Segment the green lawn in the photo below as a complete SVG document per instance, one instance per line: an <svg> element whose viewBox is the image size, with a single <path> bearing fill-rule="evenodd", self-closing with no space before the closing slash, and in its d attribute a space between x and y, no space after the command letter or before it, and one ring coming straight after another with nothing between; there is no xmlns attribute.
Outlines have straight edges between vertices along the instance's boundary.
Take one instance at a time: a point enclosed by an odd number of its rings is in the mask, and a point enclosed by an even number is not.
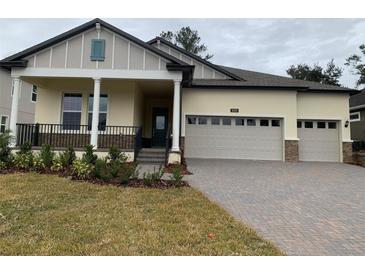
<svg viewBox="0 0 365 274"><path fill-rule="evenodd" d="M27 174L14 174L10 175L0 175L0 255L282 255L282 253L271 244L263 240L252 230L235 220L223 210L192 188L183 188L162 190L93 185L89 183L77 182L51 175ZM209 238L207 233L214 233L215 237Z"/></svg>

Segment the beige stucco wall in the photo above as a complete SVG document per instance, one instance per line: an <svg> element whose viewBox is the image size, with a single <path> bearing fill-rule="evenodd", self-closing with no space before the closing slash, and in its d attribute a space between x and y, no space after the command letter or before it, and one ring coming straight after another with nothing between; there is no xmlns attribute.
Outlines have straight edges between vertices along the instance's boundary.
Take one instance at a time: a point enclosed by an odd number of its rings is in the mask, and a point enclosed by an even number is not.
<svg viewBox="0 0 365 274"><path fill-rule="evenodd" d="M62 123L62 108L63 94L67 92L82 93L83 97L83 105L81 121L82 124L87 124L88 100L88 96L93 93L93 85L92 80L70 79L65 80L57 79L51 79L39 89L38 102L35 115L35 121L39 123ZM121 125L128 126L137 125L141 122L135 119L135 105L140 105L135 103L135 94L137 91L135 82L131 81L111 80L103 80L101 86L101 94L108 94L108 104L107 125Z"/></svg>
<svg viewBox="0 0 365 274"><path fill-rule="evenodd" d="M143 126L144 118L144 96L142 90L137 86L135 87L134 98L134 120L133 124L136 126Z"/></svg>
<svg viewBox="0 0 365 274"><path fill-rule="evenodd" d="M346 121L349 120L349 94L338 94L330 93L326 94L322 93L298 93L297 99L298 113L298 119L317 119L332 120L336 120L340 121L340 125L341 129L340 132L342 141L351 141L350 128L350 124L347 128L344 126Z"/></svg>
<svg viewBox="0 0 365 274"><path fill-rule="evenodd" d="M284 138L287 140L294 140L298 139L296 123L297 119L314 119L335 120L340 121L340 132L342 141L348 141L351 139L350 134L350 126L346 128L344 125L349 118L349 94L326 93L309 93L288 91L232 90L183 89L182 96L182 136L185 136L185 116L190 114L201 115L253 116L279 117L284 119ZM238 108L240 113L230 113L230 108Z"/></svg>
<svg viewBox="0 0 365 274"><path fill-rule="evenodd" d="M34 123L35 104L31 99L32 85L26 81L22 80L20 86L20 90L18 120L19 123ZM12 98L11 94L12 86L12 81L11 76L9 72L0 68L0 116L8 116L7 123L7 127L9 126L11 110Z"/></svg>
<svg viewBox="0 0 365 274"><path fill-rule="evenodd" d="M182 115L181 119L182 126L181 135L185 137L185 116L190 114L201 115L241 116L270 117L284 118L284 135L286 140L297 139L296 116L297 112L296 99L296 92L290 91L264 91L256 90L252 91L248 90L226 90L218 89L214 90L202 89L183 89L182 94ZM231 113L230 108L238 108L240 113Z"/></svg>

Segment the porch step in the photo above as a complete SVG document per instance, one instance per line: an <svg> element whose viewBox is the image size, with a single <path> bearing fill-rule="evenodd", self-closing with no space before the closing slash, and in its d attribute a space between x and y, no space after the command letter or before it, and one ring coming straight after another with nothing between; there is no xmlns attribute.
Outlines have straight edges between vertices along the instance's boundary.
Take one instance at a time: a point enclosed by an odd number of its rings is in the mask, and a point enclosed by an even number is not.
<svg viewBox="0 0 365 274"><path fill-rule="evenodd" d="M138 154L137 161L140 163L147 163L160 164L164 164L165 160L165 151L164 149L156 148L142 148Z"/></svg>

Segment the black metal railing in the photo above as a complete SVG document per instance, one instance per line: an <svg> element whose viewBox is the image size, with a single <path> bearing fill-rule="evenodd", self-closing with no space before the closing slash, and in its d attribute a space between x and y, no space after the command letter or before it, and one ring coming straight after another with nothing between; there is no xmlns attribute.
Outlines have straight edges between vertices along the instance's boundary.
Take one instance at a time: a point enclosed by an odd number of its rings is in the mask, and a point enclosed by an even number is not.
<svg viewBox="0 0 365 274"><path fill-rule="evenodd" d="M88 125L74 125L52 124L17 124L17 147L29 141L34 146L40 146L48 144L54 147L61 148L71 147L76 148L83 148L85 145L90 144L90 139L91 131L89 130ZM104 149L105 148L109 148L113 146L122 149L129 149L133 150L137 146L135 137L139 131L141 127L129 126L107 126L98 131L98 148Z"/></svg>
<svg viewBox="0 0 365 274"><path fill-rule="evenodd" d="M165 139L165 166L167 166L168 162L169 151L170 151L172 143L171 136L171 128L168 128Z"/></svg>
<svg viewBox="0 0 365 274"><path fill-rule="evenodd" d="M136 132L135 137L134 155L134 161L136 161L140 150L141 150L142 146L142 127L139 127Z"/></svg>

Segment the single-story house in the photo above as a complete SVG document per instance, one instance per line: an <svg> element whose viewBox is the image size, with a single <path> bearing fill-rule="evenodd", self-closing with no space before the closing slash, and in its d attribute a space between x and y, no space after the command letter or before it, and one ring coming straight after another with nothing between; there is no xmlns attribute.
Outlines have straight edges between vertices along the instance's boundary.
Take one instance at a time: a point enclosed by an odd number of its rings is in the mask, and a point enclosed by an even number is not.
<svg viewBox="0 0 365 274"><path fill-rule="evenodd" d="M9 124L11 111L12 97L12 80L10 72L6 69L0 68L0 129L0 133L2 133L9 128ZM20 85L19 104L17 121L24 123L34 123L35 106L37 99L37 87L30 84L22 81Z"/></svg>
<svg viewBox="0 0 365 274"><path fill-rule="evenodd" d="M351 132L351 138L354 140L361 141L365 141L365 89L364 89L358 94L354 95L350 97L350 112Z"/></svg>
<svg viewBox="0 0 365 274"><path fill-rule="evenodd" d="M10 128L17 138L16 146L30 140L35 147L47 143L59 148L70 146L77 148L89 143L100 151L115 145L124 150L131 158L135 158L141 149L148 147L160 147L165 149L169 163L181 162L181 153L188 158L215 158L296 161L327 161L348 162L352 153L349 120L349 97L355 90L213 64L159 37L145 42L99 19L95 19L87 23L0 61L0 66L9 70L13 79L12 115L10 121ZM35 124L19 124L17 118L20 81L25 81L37 86L38 98L35 114Z"/></svg>

